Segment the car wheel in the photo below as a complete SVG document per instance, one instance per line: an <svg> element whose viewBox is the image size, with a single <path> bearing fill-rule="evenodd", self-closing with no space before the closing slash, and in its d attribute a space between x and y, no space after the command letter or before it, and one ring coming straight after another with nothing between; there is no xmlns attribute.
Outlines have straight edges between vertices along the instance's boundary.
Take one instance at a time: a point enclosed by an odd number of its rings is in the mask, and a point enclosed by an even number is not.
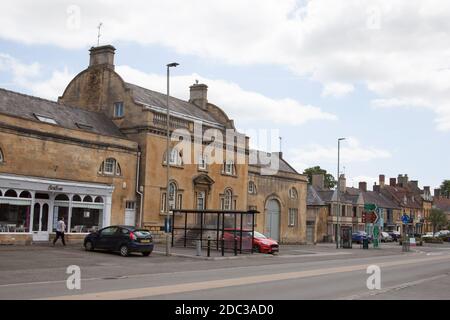
<svg viewBox="0 0 450 320"><path fill-rule="evenodd" d="M260 253L260 250L259 246L255 245L253 247L253 252L258 253Z"/></svg>
<svg viewBox="0 0 450 320"><path fill-rule="evenodd" d="M151 253L152 252L142 252L142 255L145 257L149 256Z"/></svg>
<svg viewBox="0 0 450 320"><path fill-rule="evenodd" d="M86 251L94 251L94 247L92 241L86 241L86 243L84 245Z"/></svg>
<svg viewBox="0 0 450 320"><path fill-rule="evenodd" d="M122 245L124 246L121 246L119 252L120 250L120 255L124 257L127 257L129 254L129 250L127 246L126 245Z"/></svg>

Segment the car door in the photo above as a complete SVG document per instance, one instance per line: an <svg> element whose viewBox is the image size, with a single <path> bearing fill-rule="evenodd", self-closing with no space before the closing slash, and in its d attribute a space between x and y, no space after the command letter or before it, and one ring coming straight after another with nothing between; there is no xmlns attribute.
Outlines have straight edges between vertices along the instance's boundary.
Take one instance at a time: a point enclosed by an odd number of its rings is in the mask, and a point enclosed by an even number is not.
<svg viewBox="0 0 450 320"><path fill-rule="evenodd" d="M100 249L111 250L113 249L115 237L117 233L118 229L118 227L108 227L101 230L99 236L98 242L96 247Z"/></svg>

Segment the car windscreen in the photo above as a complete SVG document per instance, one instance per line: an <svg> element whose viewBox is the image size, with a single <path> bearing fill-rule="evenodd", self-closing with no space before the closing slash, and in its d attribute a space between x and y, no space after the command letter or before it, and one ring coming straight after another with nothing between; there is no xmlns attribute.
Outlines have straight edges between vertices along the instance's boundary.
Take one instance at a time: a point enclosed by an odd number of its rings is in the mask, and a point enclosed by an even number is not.
<svg viewBox="0 0 450 320"><path fill-rule="evenodd" d="M151 236L151 232L147 230L142 230L142 229L140 230L138 229L134 231L134 234L139 237L146 237Z"/></svg>
<svg viewBox="0 0 450 320"><path fill-rule="evenodd" d="M255 231L254 234L254 238L261 239L266 239L268 238L264 235L260 233Z"/></svg>

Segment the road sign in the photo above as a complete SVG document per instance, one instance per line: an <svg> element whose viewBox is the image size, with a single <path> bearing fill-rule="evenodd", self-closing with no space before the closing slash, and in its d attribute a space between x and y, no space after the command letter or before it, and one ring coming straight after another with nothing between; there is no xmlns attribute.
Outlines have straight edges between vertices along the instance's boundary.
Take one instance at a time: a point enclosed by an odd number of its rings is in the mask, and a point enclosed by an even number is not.
<svg viewBox="0 0 450 320"><path fill-rule="evenodd" d="M411 218L407 215L405 213L402 217L402 221L404 225L405 224L409 223L410 219Z"/></svg>
<svg viewBox="0 0 450 320"><path fill-rule="evenodd" d="M378 208L377 207L375 204L371 204L369 203L364 205L364 210L369 211L374 211Z"/></svg>

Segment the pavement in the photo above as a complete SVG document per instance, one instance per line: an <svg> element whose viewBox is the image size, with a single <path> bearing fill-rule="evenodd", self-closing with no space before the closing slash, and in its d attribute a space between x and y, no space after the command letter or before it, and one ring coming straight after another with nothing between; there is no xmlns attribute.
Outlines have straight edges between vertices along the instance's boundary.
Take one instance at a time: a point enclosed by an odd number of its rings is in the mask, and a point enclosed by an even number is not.
<svg viewBox="0 0 450 320"><path fill-rule="evenodd" d="M422 247L412 248L411 252L403 253L397 243L388 243L377 249L361 250L358 245L351 249L338 249L332 244L293 246L280 246L280 253L276 255L261 254L228 256L223 259L200 259L184 248L173 248L174 256L166 257L164 251L157 247L150 257L135 255L125 258L113 253L97 252L86 252L80 246L54 247L46 245L20 246L0 246L0 299L195 299L216 299L220 300L241 299L271 300L278 299L450 299L450 292L447 288L450 283L450 244L426 244ZM81 290L69 290L66 285L67 267L73 265L79 266L81 271ZM368 290L366 283L369 276L366 268L371 265L380 266L382 287L378 290Z"/></svg>

